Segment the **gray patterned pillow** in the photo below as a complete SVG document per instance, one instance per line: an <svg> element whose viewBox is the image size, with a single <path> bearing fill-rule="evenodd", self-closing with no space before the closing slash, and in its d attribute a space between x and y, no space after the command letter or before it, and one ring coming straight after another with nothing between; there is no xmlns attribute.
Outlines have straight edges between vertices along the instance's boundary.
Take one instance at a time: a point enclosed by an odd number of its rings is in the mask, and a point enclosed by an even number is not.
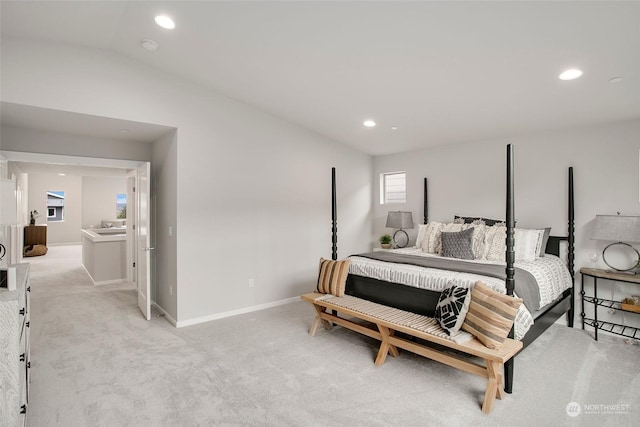
<svg viewBox="0 0 640 427"><path fill-rule="evenodd" d="M442 256L463 259L475 259L472 247L474 229L473 227L459 232L441 232L442 246Z"/></svg>

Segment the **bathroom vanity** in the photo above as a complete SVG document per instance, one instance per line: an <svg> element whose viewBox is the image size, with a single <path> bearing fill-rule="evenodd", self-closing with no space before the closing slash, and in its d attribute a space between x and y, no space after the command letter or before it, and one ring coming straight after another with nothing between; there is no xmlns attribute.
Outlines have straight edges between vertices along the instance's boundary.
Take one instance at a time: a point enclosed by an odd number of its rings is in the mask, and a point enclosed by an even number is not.
<svg viewBox="0 0 640 427"><path fill-rule="evenodd" d="M81 229L82 245L82 263L96 285L118 283L126 281L127 276L126 259L127 261L126 244L126 228L121 228Z"/></svg>

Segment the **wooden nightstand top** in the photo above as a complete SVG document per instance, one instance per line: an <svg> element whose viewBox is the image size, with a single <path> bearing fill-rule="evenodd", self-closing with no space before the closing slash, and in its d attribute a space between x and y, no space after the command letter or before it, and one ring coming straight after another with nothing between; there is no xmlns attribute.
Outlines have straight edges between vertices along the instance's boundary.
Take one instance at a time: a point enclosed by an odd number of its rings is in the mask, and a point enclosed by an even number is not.
<svg viewBox="0 0 640 427"><path fill-rule="evenodd" d="M584 267L580 269L580 273L585 275L612 280L635 283L640 283L640 275L635 275L609 271L609 270L589 268Z"/></svg>

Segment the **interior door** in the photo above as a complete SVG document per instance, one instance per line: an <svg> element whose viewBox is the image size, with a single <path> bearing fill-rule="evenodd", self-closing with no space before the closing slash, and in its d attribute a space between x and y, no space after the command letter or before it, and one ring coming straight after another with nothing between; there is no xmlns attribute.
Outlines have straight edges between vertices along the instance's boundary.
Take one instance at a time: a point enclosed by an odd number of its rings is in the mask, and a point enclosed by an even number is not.
<svg viewBox="0 0 640 427"><path fill-rule="evenodd" d="M137 168L136 202L137 206L136 213L137 257L136 269L137 273L136 276L138 299L138 305L144 316L147 320L151 320L151 310L150 303L151 299L150 284L151 279L150 270L150 256L152 248L150 246L150 197L149 192L150 165L148 162Z"/></svg>
<svg viewBox="0 0 640 427"><path fill-rule="evenodd" d="M135 267L137 260L137 235L135 226L137 219L137 194L135 190L137 179L137 170L133 170L127 173L127 216L129 219L126 223L127 235L126 239L127 267L127 281L133 283L137 283L137 271Z"/></svg>

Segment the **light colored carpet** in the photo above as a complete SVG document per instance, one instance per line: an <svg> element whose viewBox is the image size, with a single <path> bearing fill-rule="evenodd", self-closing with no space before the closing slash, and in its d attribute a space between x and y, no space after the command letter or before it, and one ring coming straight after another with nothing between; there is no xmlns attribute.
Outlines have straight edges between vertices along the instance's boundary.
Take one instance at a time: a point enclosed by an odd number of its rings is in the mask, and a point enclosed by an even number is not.
<svg viewBox="0 0 640 427"><path fill-rule="evenodd" d="M135 291L130 284L94 286L80 265L80 249L76 246L53 246L46 256L32 260L31 338L32 376L28 426L55 426L433 426L555 425L636 426L640 417L640 345L626 345L622 339L603 335L598 343L583 331L555 325L517 358L514 393L495 403L493 414L484 416L480 410L485 384L482 379L405 352L378 368L373 365L378 342L339 327L310 337L307 333L315 312L307 303L297 302L275 308L178 329L159 316L145 322L137 308ZM575 401L580 412L576 417L567 414L567 405Z"/></svg>

